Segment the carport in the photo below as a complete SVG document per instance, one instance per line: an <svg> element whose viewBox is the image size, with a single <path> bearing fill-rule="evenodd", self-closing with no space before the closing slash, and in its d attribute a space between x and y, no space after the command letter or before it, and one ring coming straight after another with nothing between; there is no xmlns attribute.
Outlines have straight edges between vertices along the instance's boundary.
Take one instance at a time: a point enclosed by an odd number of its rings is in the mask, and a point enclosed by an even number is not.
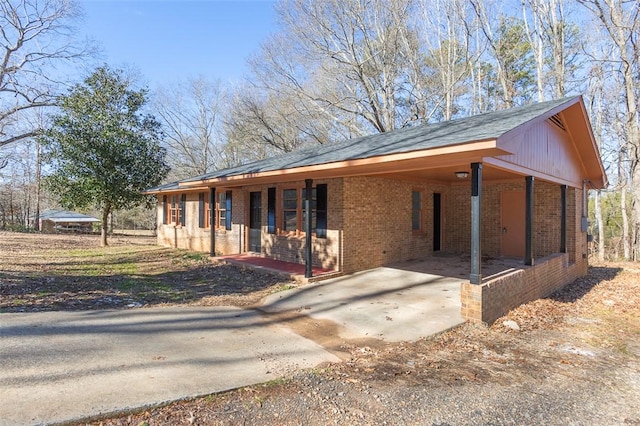
<svg viewBox="0 0 640 426"><path fill-rule="evenodd" d="M314 275L311 279L304 276L304 265L281 261L251 254L214 257L215 262L225 262L245 267L263 270L306 284L302 287L276 293L266 298L260 309L270 314L293 314L297 317L305 315L316 319L330 321L338 326L339 337L347 339L375 338L387 341L412 341L446 331L466 321L462 314L461 284L466 282L471 265L471 256L468 254L437 252L428 257L395 263L380 267L345 275L321 268L314 268ZM502 257L493 258L488 256L483 258L483 272L482 283L486 285L512 275L529 270L532 266L526 265L522 258Z"/></svg>
<svg viewBox="0 0 640 426"><path fill-rule="evenodd" d="M321 320L328 320L337 324L340 337L346 339L374 338L392 342L403 341L412 341L448 330L462 323L460 291L461 285L468 273L469 256L440 254L424 259L402 262L325 280L268 296L263 302L261 309L270 313L295 313ZM514 259L494 259L485 261L488 279L524 267L523 261Z"/></svg>

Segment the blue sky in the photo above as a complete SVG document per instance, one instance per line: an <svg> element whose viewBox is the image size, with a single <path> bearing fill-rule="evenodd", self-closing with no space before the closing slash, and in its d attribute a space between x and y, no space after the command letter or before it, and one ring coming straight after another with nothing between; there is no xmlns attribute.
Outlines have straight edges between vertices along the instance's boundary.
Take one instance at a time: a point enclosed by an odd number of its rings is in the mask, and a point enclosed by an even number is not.
<svg viewBox="0 0 640 426"><path fill-rule="evenodd" d="M80 0L86 16L78 26L81 33L97 41L103 49L101 60L113 67L132 67L140 72L143 82L153 89L160 85L169 85L173 81L202 75L210 79L219 79L225 82L237 82L247 70L246 61L258 49L260 44L275 28L274 2L265 0L252 1L186 0L179 1L173 0Z"/></svg>

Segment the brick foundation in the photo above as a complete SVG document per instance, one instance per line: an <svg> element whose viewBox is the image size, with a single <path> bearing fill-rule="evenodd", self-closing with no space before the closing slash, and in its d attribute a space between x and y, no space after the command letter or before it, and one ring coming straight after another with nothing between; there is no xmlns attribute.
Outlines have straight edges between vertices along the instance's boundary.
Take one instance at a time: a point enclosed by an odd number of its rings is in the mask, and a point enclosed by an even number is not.
<svg viewBox="0 0 640 426"><path fill-rule="evenodd" d="M539 260L536 265L515 271L477 286L464 281L461 285L461 294L462 316L470 321L490 324L510 310L520 305L549 295L573 281L582 275L579 265L569 263L569 254L555 254Z"/></svg>

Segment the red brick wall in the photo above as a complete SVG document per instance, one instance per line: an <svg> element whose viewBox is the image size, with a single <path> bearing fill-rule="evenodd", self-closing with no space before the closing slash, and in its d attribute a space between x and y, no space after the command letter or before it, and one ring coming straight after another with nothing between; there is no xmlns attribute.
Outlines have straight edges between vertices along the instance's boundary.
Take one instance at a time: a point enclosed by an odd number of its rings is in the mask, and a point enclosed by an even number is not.
<svg viewBox="0 0 640 426"><path fill-rule="evenodd" d="M462 317L472 321L488 323L489 324L519 305L549 295L588 272L586 233L581 232L582 202L582 191L575 188L567 188L567 253L557 253L541 258L536 257L534 265L479 285L474 285L467 282L461 284ZM536 244L536 250L540 252L558 250L554 248L560 234L560 215L545 210L560 204L559 186L536 182L536 222L536 227L546 226L550 229L541 231ZM543 247L545 242L549 244L550 248Z"/></svg>
<svg viewBox="0 0 640 426"><path fill-rule="evenodd" d="M451 186L446 202L446 216L447 218L445 228L446 251L457 253L469 253L471 241L470 239L471 227L471 191L470 184L468 181L455 184ZM487 211L483 203L482 210Z"/></svg>
<svg viewBox="0 0 640 426"><path fill-rule="evenodd" d="M342 209L343 179L329 179L327 180L314 180L313 185L322 184L327 184L327 238L312 238L312 265L335 270L339 270L341 262ZM271 258L301 264L305 264L305 236L280 233L276 234L268 234L267 219L268 212L267 207L267 186L260 189L251 189L251 191L262 190L262 221L263 225L262 242L262 254ZM271 186L276 187L277 203L280 203L281 190L289 188L300 188L304 186L304 181L296 181ZM281 218L279 214L276 222L278 229L281 225Z"/></svg>
<svg viewBox="0 0 640 426"><path fill-rule="evenodd" d="M533 253L535 258L545 257L559 252L560 248L561 214L561 190L559 185L536 180L534 183L534 202L533 243Z"/></svg>
<svg viewBox="0 0 640 426"><path fill-rule="evenodd" d="M560 189L559 185L536 180L534 184L534 223L533 248L534 258L540 258L558 252L560 247ZM502 236L501 215L501 193L507 191L525 191L525 180L499 183L484 182L482 190L482 252L484 256L497 257L501 256L501 240ZM452 186L448 211L453 212L449 217L447 222L448 250L460 253L468 253L470 245L470 220L471 198L469 183L457 184Z"/></svg>
<svg viewBox="0 0 640 426"><path fill-rule="evenodd" d="M495 279L481 285L475 285L465 281L461 285L461 292L462 316L468 320L490 324L510 310L520 305L549 295L582 275L580 265L569 263L568 254L555 254L541 260L536 265L519 270Z"/></svg>
<svg viewBox="0 0 640 426"><path fill-rule="evenodd" d="M199 194L202 190L197 192L187 192L185 226L178 224L163 224L163 205L161 196L158 204L157 211L158 230L157 239L159 245L168 246L195 251L210 252L210 228L199 228ZM244 218L244 194L238 190L234 190L232 197L232 215L233 221L232 230L216 229L216 252L226 254L239 253L241 249ZM209 193L205 195L208 200Z"/></svg>
<svg viewBox="0 0 640 426"><path fill-rule="evenodd" d="M423 182L415 182L375 177L354 177L344 179L343 196L343 215L344 225L343 246L344 258L343 271L347 273L375 267L403 260L416 259L427 256L433 252L433 192L441 193L445 203L449 195L448 187L441 185L430 185ZM422 231L412 231L412 191L422 192ZM445 228L444 234L445 248L447 239ZM445 216L448 209L445 205Z"/></svg>

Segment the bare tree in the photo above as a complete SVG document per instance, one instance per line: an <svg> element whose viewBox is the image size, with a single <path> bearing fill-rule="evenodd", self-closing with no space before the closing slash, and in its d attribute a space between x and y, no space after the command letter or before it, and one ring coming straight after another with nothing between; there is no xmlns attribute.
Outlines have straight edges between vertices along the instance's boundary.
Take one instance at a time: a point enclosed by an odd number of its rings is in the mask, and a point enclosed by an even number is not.
<svg viewBox="0 0 640 426"><path fill-rule="evenodd" d="M613 49L613 55L603 59L609 62L614 66L622 84L621 99L621 106L623 110L623 129L622 140L625 145L623 152L629 158L629 172L631 181L632 215L632 257L634 261L640 259L640 123L638 113L638 90L640 82L640 6L637 1L611 0L579 0L592 14L603 29L607 42Z"/></svg>
<svg viewBox="0 0 640 426"><path fill-rule="evenodd" d="M264 44L261 53L253 62L255 83L268 92L296 99L295 104L301 113L308 112L314 116L321 115L326 122L333 122L335 134L354 136L376 132L385 132L404 125L416 119L416 98L414 73L409 72L417 45L416 33L407 25L411 20L411 0L330 0L319 2L311 0L284 0L277 7L283 30Z"/></svg>
<svg viewBox="0 0 640 426"><path fill-rule="evenodd" d="M74 30L71 25L81 12L73 0L1 0L0 6L0 146L34 136L37 130L25 124L24 116L32 110L53 105L58 84L55 73L55 66L86 55L91 52L88 46L76 44L74 40Z"/></svg>
<svg viewBox="0 0 640 426"><path fill-rule="evenodd" d="M605 81L603 77L604 71L601 63L592 67L589 76L588 96L589 101L588 106L593 118L594 135L600 152L602 152L603 130L605 110L603 106L605 95ZM602 262L605 260L606 243L605 239L604 224L601 200L602 192L598 189L594 194L594 215L596 224L597 234L596 239L598 251L598 260Z"/></svg>
<svg viewBox="0 0 640 426"><path fill-rule="evenodd" d="M311 106L294 93L285 91L275 95L269 91L261 93L257 88L251 85L246 85L236 90L225 120L225 129L227 140L224 153L226 162L236 164L296 150L304 146L327 143L330 139L333 124Z"/></svg>
<svg viewBox="0 0 640 426"><path fill-rule="evenodd" d="M576 62L581 44L578 26L568 20L568 6L566 0L522 0L523 20L528 39L532 46L535 60L538 100L543 102L549 94L554 98L560 98L566 95L566 86L577 67Z"/></svg>
<svg viewBox="0 0 640 426"><path fill-rule="evenodd" d="M226 94L219 81L208 81L202 77L198 77L174 84L169 87L160 88L155 94L154 101L154 108L163 125L165 137L164 142L168 150L172 171L173 178L177 179L207 173L219 167L221 154L223 148L222 135L222 111L226 101Z"/></svg>
<svg viewBox="0 0 640 426"><path fill-rule="evenodd" d="M495 76L500 88L500 99L496 107L506 108L529 102L534 82L534 61L532 53L532 47L527 37L524 22L516 17L500 13L492 8L492 3L481 0L469 0L477 16L480 32L487 41L488 51L494 63L496 70Z"/></svg>
<svg viewBox="0 0 640 426"><path fill-rule="evenodd" d="M415 24L419 37L420 46L416 47L420 51L425 50L425 69L418 63L412 63L410 69L417 73L412 80L418 84L416 104L430 106L431 110L426 110L417 116L424 121L429 120L436 112L440 110L439 119L450 120L462 107L460 103L462 95L467 91L466 80L470 73L473 60L470 48L469 20L475 18L468 13L468 2L464 0L422 0L419 4L420 9L419 18Z"/></svg>
<svg viewBox="0 0 640 426"><path fill-rule="evenodd" d="M8 160L7 166L0 174L0 219L1 227L20 230L27 228L30 216L35 216L33 207L37 204L35 198L37 178L34 173L36 160L36 143L33 139L1 148L3 157Z"/></svg>

